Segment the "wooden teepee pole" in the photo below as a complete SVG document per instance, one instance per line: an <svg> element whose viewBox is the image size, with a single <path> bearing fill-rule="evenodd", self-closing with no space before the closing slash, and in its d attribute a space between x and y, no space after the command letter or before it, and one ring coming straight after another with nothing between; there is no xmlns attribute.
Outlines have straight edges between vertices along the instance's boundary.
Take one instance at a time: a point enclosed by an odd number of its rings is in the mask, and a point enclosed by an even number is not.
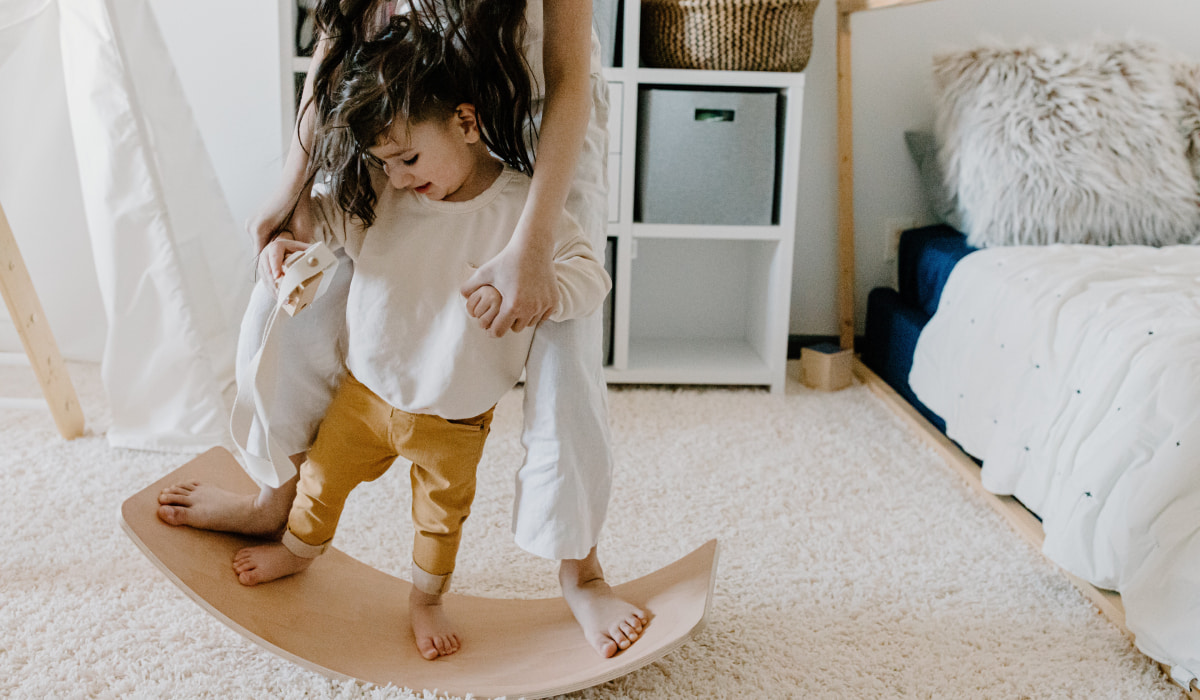
<svg viewBox="0 0 1200 700"><path fill-rule="evenodd" d="M64 439L72 439L84 434L84 419L77 396L31 280L2 207L0 207L0 290L23 345L28 360L35 373L58 430Z"/></svg>

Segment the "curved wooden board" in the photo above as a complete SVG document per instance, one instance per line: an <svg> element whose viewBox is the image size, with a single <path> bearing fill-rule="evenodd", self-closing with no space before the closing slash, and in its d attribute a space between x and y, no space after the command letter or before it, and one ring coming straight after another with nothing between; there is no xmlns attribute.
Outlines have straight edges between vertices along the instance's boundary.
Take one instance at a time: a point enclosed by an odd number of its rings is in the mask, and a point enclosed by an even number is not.
<svg viewBox="0 0 1200 700"><path fill-rule="evenodd" d="M231 560L237 550L257 540L240 536L166 525L156 515L158 493L167 486L192 479L238 492L255 493L256 487L228 451L215 447L126 500L119 511L122 527L143 553L192 599L238 633L293 662L329 677L479 697L543 697L579 690L625 675L666 655L703 628L711 600L717 557L717 540L712 540L665 568L615 588L624 597L654 615L641 640L612 659L601 659L586 641L563 599L507 600L448 594L446 604L465 643L459 653L430 662L418 655L406 615L410 583L377 570L332 547L301 574L256 587L241 586L233 574Z"/></svg>

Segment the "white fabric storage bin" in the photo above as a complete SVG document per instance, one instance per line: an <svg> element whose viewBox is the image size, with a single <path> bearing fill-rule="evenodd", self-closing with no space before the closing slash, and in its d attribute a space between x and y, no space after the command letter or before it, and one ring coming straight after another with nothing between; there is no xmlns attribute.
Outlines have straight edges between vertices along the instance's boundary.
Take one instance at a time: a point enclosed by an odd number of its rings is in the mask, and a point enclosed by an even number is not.
<svg viewBox="0 0 1200 700"><path fill-rule="evenodd" d="M773 91L728 91L651 88L639 91L639 107L635 221L643 223L687 224L772 225L776 185L777 117L779 94Z"/></svg>

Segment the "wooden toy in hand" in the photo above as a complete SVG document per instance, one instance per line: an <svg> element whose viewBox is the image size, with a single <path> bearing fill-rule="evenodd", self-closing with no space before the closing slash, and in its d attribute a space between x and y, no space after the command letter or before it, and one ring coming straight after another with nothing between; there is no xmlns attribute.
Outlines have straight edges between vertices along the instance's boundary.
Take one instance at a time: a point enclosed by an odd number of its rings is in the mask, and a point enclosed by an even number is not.
<svg viewBox="0 0 1200 700"><path fill-rule="evenodd" d="M279 294L288 294L282 308L291 316L294 316L312 303L316 297L322 279L324 274L320 257L316 248L323 244L316 244L310 248L292 253L285 260L283 265L284 275L281 279L281 283L291 275L300 275L302 280L289 291L281 284ZM312 270L311 276L303 276L306 270ZM302 266L293 272L291 268L297 265Z"/></svg>

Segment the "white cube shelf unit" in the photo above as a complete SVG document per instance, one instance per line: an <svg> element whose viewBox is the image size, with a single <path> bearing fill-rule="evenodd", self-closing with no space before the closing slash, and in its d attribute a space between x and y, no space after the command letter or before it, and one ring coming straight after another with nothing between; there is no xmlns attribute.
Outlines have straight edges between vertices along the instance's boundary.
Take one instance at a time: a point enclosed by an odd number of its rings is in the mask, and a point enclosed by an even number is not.
<svg viewBox="0 0 1200 700"><path fill-rule="evenodd" d="M622 45L616 49L620 65L603 69L610 88L609 237L616 245L611 335L612 351L605 378L611 383L763 386L780 393L785 386L793 253L796 224L804 73L660 69L641 66L639 52L640 0L623 0ZM765 225L726 225L646 223L636 220L639 97L649 88L728 91L737 90L777 92L780 106L775 132L762 134L776 143L776 179L772 223ZM289 95L308 65L307 57L283 56ZM280 18L287 37L295 36L296 0L281 0ZM294 41L282 42L286 50L294 52ZM285 114L292 114L293 102L284 106ZM711 163L717 170L727 164Z"/></svg>
<svg viewBox="0 0 1200 700"><path fill-rule="evenodd" d="M642 66L640 58L640 1L625 0L620 67L606 68L612 107L621 116L610 121L610 179L617 216L609 223L608 235L616 240L616 273L614 281L613 354L607 377L611 383L758 385L781 393L785 385L793 254L796 223L804 73L659 69ZM779 120L774 133L761 134L776 143L776 185L773 222L769 225L726 225L642 223L636 217L639 100L650 88L771 91L779 93ZM722 169L727 163L711 163L711 168Z"/></svg>

